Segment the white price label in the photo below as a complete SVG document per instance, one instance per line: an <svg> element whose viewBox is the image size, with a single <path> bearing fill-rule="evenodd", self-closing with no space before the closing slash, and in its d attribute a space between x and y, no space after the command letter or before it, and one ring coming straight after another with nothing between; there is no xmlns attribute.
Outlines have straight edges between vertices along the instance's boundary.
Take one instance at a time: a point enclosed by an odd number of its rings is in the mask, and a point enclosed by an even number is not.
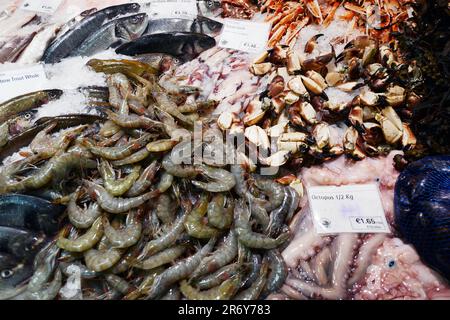
<svg viewBox="0 0 450 320"><path fill-rule="evenodd" d="M314 223L316 230L319 234L354 233L390 233L390 229L386 220L381 201L380 193L377 185L373 184L364 184L366 185L328 186L309 187L307 191L310 206L313 216Z"/></svg>
<svg viewBox="0 0 450 320"><path fill-rule="evenodd" d="M196 17L198 12L196 0L152 0L150 3L150 14L149 14L152 19L173 18L189 18Z"/></svg>
<svg viewBox="0 0 450 320"><path fill-rule="evenodd" d="M0 71L0 103L10 99L17 96L30 92L41 90L45 88L47 81L46 74L43 65L37 64L38 65L29 66L24 68L12 70L4 71Z"/></svg>
<svg viewBox="0 0 450 320"><path fill-rule="evenodd" d="M219 46L223 48L233 49L253 53L258 53L263 51L266 49L271 27L270 23L251 22L253 21L230 19L224 19L224 26L220 37Z"/></svg>
<svg viewBox="0 0 450 320"><path fill-rule="evenodd" d="M49 14L51 14L55 12L61 4L63 0L25 0L22 4L21 9Z"/></svg>

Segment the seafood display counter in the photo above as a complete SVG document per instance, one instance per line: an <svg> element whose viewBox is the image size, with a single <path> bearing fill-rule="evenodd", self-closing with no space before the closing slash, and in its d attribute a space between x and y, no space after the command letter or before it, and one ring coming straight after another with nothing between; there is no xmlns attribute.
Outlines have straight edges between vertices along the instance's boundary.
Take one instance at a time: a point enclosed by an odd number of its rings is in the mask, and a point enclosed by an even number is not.
<svg viewBox="0 0 450 320"><path fill-rule="evenodd" d="M159 0L147 1L1 0L0 5L0 300L307 300L407 300L450 299L450 207L449 98L450 6L447 1L379 0Z"/></svg>

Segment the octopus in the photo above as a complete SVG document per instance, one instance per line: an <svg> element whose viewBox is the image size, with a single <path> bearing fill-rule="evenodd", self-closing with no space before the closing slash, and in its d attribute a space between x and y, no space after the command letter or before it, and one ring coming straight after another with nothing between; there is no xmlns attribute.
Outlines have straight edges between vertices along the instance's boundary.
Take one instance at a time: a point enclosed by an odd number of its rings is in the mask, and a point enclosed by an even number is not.
<svg viewBox="0 0 450 320"><path fill-rule="evenodd" d="M282 253L289 270L289 275L281 291L283 295L292 299L302 299L317 298L334 300L346 299L430 299L448 297L448 287L442 279L429 268L423 264L412 246L404 244L395 234L393 200L395 183L399 173L393 168L393 157L401 152L395 151L387 156L355 162L342 157L319 166L303 169L299 174L306 188L319 185L336 186L356 184L378 183L383 206L387 220L394 234L368 234L346 233L335 235L320 235L315 231L307 197L301 199L301 210L293 218L290 227L295 234L294 238ZM270 298L281 299L279 295Z"/></svg>
<svg viewBox="0 0 450 320"><path fill-rule="evenodd" d="M414 248L410 245L406 244L399 238L387 238L376 251L372 258L372 261L365 274L363 279L357 284L352 289L355 299L366 300L388 300L409 299L419 300L431 299L435 300L440 299L450 300L450 288L446 285L444 280L435 272L422 263L419 256Z"/></svg>

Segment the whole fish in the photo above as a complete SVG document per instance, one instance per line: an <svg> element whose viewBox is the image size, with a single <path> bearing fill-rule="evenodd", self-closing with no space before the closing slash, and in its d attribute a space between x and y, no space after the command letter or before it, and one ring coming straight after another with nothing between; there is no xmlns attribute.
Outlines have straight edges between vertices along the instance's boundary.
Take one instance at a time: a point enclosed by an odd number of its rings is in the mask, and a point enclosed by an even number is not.
<svg viewBox="0 0 450 320"><path fill-rule="evenodd" d="M44 90L30 93L13 98L5 102L0 104L0 123L7 120L11 117L25 111L33 109L39 107L44 104L48 103L50 101L58 99L63 93L61 90L54 89L50 90Z"/></svg>
<svg viewBox="0 0 450 320"><path fill-rule="evenodd" d="M205 17L198 16L197 18L193 19L181 19L175 18L159 19L151 20L145 33L147 35L152 34L172 32L188 32L204 34L213 37L217 36L221 31L223 24Z"/></svg>
<svg viewBox="0 0 450 320"><path fill-rule="evenodd" d="M41 234L34 232L26 230L15 228L0 226L0 252L3 252L11 254L17 257L22 261L28 263L32 262L37 252L45 245L46 239Z"/></svg>
<svg viewBox="0 0 450 320"><path fill-rule="evenodd" d="M19 134L24 131L31 127L32 128L34 115L37 113L37 110L31 110L21 113L17 116L6 121L0 125L0 148L6 145L11 138L15 135Z"/></svg>
<svg viewBox="0 0 450 320"><path fill-rule="evenodd" d="M15 62L19 56L32 41L36 34L36 32L31 33L25 36L19 36L15 37L9 42L3 45L3 46L0 50L0 63L9 62Z"/></svg>
<svg viewBox="0 0 450 320"><path fill-rule="evenodd" d="M414 246L423 260L450 280L450 156L433 156L424 158L409 165L399 176L395 187L394 202L395 222L402 236Z"/></svg>
<svg viewBox="0 0 450 320"><path fill-rule="evenodd" d="M56 37L56 33L59 28L59 24L53 24L45 27L36 35L17 60L18 63L25 64L29 64L37 62L41 59L44 52L47 47L52 40Z"/></svg>
<svg viewBox="0 0 450 320"><path fill-rule="evenodd" d="M33 269L31 263L27 264L24 263L18 258L13 255L6 253L0 253L0 299L2 300L11 298L21 293L20 286L22 284L31 277L33 273Z"/></svg>
<svg viewBox="0 0 450 320"><path fill-rule="evenodd" d="M159 70L154 68L148 64L140 62L141 61L123 59L119 60L115 59L108 60L90 59L86 65L93 69L96 72L101 72L106 74L110 74L121 73L126 75L132 77L136 75L141 76L157 74Z"/></svg>
<svg viewBox="0 0 450 320"><path fill-rule="evenodd" d="M65 207L60 205L55 205L48 201L36 197L18 194L9 194L5 195L0 195L0 225L8 227L26 229L47 234L55 234L58 230L58 219L65 209Z"/></svg>
<svg viewBox="0 0 450 320"><path fill-rule="evenodd" d="M62 36L66 33L71 30L80 22L88 16L91 15L97 11L97 8L92 8L87 10L86 10L81 13L73 18L63 25L61 27L56 36L56 38L58 38Z"/></svg>
<svg viewBox="0 0 450 320"><path fill-rule="evenodd" d="M183 32L173 32L171 33L164 33L149 35L145 35L136 40L125 44L116 49L116 53L132 56L150 53L164 53L172 55L185 61L192 60L204 51L216 45L214 38L202 34Z"/></svg>
<svg viewBox="0 0 450 320"><path fill-rule="evenodd" d="M90 56L96 53L107 49L111 47L116 47L124 43L136 39L143 34L147 27L148 23L148 16L144 13L130 16L122 18L116 19L107 23L87 38L70 56Z"/></svg>
<svg viewBox="0 0 450 320"><path fill-rule="evenodd" d="M77 48L82 44L85 39L100 28L107 19L112 19L122 14L138 12L140 8L140 5L136 3L131 3L108 7L93 14L85 18L72 29L56 40L48 47L43 56L42 59L45 63L56 63L67 57Z"/></svg>

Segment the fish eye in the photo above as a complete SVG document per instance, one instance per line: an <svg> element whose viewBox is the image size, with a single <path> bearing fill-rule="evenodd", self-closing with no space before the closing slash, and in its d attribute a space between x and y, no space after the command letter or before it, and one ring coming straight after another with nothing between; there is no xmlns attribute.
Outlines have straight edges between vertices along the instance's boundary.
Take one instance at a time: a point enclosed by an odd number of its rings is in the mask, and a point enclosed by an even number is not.
<svg viewBox="0 0 450 320"><path fill-rule="evenodd" d="M31 118L31 114L30 113L26 113L28 114L25 114L25 119L27 119L27 120Z"/></svg>
<svg viewBox="0 0 450 320"><path fill-rule="evenodd" d="M387 267L391 269L395 267L396 265L396 261L393 259L389 259L387 262Z"/></svg>
<svg viewBox="0 0 450 320"><path fill-rule="evenodd" d="M12 275L13 277L14 271L9 269L5 269L0 272L0 276L2 279L6 279L11 277Z"/></svg>

